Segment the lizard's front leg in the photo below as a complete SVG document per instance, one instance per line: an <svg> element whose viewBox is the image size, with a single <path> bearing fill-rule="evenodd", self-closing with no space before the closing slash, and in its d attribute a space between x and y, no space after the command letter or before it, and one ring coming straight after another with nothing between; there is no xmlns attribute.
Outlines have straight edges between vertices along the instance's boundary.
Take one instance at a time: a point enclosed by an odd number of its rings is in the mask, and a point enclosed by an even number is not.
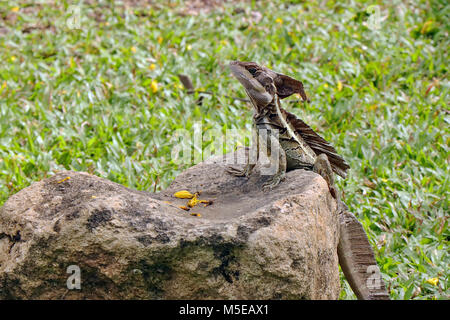
<svg viewBox="0 0 450 320"><path fill-rule="evenodd" d="M244 168L240 168L232 166L228 166L226 169L227 172L235 176L242 177L244 176L248 178L250 175L252 171L255 166L255 164L249 162L248 157L247 159Z"/></svg>
<svg viewBox="0 0 450 320"><path fill-rule="evenodd" d="M235 176L242 177L242 176L249 177L257 162L259 153L259 139L257 130L255 130L256 126L253 125L254 130L252 136L253 141L250 148L249 153L245 158L246 162L243 168L236 167L232 166L228 166L226 169L227 172Z"/></svg>
<svg viewBox="0 0 450 320"><path fill-rule="evenodd" d="M261 167L261 175L272 175L271 179L265 183L264 183L262 187L263 191L270 191L282 181L285 177L287 166L286 154L279 141L278 134L274 134L273 129L271 130L264 130L266 134L260 134L261 139L259 143L262 145L260 147L269 159L270 163L270 167ZM270 144L270 148L268 148L268 143Z"/></svg>

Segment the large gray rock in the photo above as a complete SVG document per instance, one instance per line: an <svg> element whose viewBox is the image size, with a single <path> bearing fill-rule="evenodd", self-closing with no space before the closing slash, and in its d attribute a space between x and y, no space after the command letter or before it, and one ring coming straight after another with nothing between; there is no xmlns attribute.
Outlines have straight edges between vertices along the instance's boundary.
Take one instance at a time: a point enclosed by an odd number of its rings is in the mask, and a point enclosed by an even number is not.
<svg viewBox="0 0 450 320"><path fill-rule="evenodd" d="M0 209L0 299L271 299L337 299L340 291L337 250L339 227L335 201L329 193L326 182L318 174L298 169L288 173L285 181L270 193L261 192L261 186L265 179L256 172L249 179L233 177L226 173L220 158L216 158L197 165L180 174L167 190L155 194L129 189L113 182L84 173L68 171L36 183L14 195ZM201 198L215 201L209 207L197 206L190 211L201 213L201 217L192 216L177 206L186 205L186 200L174 198L173 193L180 190L201 191ZM80 271L81 289L68 289L67 283L76 284L76 274L72 274L78 267Z"/></svg>

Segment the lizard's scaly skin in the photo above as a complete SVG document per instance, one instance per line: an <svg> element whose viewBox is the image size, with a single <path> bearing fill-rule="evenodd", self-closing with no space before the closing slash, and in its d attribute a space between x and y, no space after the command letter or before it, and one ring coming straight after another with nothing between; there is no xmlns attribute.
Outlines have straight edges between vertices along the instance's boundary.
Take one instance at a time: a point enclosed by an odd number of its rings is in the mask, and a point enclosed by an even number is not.
<svg viewBox="0 0 450 320"><path fill-rule="evenodd" d="M294 115L281 108L279 100L298 92L305 101L307 98L301 82L285 75L280 74L251 62L232 61L230 65L231 72L242 84L254 107L253 121L258 136L263 129L267 136L262 140L260 136L256 140L256 151L257 157L260 150L266 150L268 156L272 161L279 161L278 169L269 182L263 185L264 190L271 190L283 180L286 170L299 168L313 170L321 175L327 182L331 193L337 202L340 226L340 236L338 248L339 262L348 282L359 299L390 299L385 286L375 259L374 253L362 226L353 214L349 212L347 207L340 199L340 195L335 186L333 172L345 178L349 166L342 157L338 155L333 146L321 137L305 123ZM230 167L229 172L235 175L248 177L255 165L249 163L242 169Z"/></svg>

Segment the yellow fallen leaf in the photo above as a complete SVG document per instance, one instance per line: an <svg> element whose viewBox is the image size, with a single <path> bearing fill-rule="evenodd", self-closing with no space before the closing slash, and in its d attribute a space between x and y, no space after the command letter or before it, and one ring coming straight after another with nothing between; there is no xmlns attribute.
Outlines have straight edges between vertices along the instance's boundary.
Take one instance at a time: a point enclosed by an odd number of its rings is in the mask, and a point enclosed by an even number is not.
<svg viewBox="0 0 450 320"><path fill-rule="evenodd" d="M201 202L197 199L197 195L196 193L192 199L188 201L187 205L191 208L198 204L199 203Z"/></svg>
<svg viewBox="0 0 450 320"><path fill-rule="evenodd" d="M420 32L422 34L424 34L431 30L431 25L432 27L433 22L434 21L430 20L426 22L425 22Z"/></svg>
<svg viewBox="0 0 450 320"><path fill-rule="evenodd" d="M426 282L435 286L438 284L439 280L439 278L437 277L433 278L431 278L427 280L426 281Z"/></svg>
<svg viewBox="0 0 450 320"><path fill-rule="evenodd" d="M57 182L58 184L68 180L72 178L69 177L67 177Z"/></svg>
<svg viewBox="0 0 450 320"><path fill-rule="evenodd" d="M180 190L182 191L175 192L173 195L174 197L184 199L192 199L194 196L195 195L186 190Z"/></svg>
<svg viewBox="0 0 450 320"><path fill-rule="evenodd" d="M188 211L191 209L185 206L179 206L179 208L184 209L182 210Z"/></svg>
<svg viewBox="0 0 450 320"><path fill-rule="evenodd" d="M341 91L343 87L342 82L340 81L338 81L337 87L338 91Z"/></svg>
<svg viewBox="0 0 450 320"><path fill-rule="evenodd" d="M199 200L199 202L204 204L204 207L208 206L214 203L213 202L212 200L211 200Z"/></svg>
<svg viewBox="0 0 450 320"><path fill-rule="evenodd" d="M156 93L158 90L158 82L156 80L152 80L151 84L150 86L153 93Z"/></svg>

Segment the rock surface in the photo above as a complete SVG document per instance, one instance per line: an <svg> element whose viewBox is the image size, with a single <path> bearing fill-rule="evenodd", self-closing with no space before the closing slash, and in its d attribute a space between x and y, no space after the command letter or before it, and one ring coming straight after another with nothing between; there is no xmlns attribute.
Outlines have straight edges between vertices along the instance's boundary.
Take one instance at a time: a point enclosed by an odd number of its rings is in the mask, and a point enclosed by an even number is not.
<svg viewBox="0 0 450 320"><path fill-rule="evenodd" d="M180 174L167 190L159 193L149 193L130 189L102 178L79 172L62 172L36 183L12 196L0 210L0 299L338 299L340 289L337 250L339 227L335 201L330 195L325 181L317 173L301 170L288 172L285 181L270 193L261 192L261 186L265 179L256 172L248 179L231 176L225 172L222 158L216 157L191 168ZM186 200L173 198L172 194L178 190L201 191L200 199L214 200L211 206L198 205L190 210L202 215L197 217L177 207L186 204ZM74 283L70 265L80 269L81 289L68 289L67 282Z"/></svg>

